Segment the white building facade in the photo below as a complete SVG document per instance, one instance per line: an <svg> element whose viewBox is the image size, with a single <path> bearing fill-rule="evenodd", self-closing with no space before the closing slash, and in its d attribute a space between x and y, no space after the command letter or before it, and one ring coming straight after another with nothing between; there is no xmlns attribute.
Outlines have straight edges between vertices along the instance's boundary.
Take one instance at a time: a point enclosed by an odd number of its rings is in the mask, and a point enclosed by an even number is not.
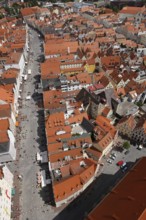
<svg viewBox="0 0 146 220"><path fill-rule="evenodd" d="M6 166L2 166L4 167L0 167L0 168L2 171L3 175L0 179L0 219L3 220L10 220L11 218L11 208L12 196L13 180L13 176L12 174Z"/></svg>

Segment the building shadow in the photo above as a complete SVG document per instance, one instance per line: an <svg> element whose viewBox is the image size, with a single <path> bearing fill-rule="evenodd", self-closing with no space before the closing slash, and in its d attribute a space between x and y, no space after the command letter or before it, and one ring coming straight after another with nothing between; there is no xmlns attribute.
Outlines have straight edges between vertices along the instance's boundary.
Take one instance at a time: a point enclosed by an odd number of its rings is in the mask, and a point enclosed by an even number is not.
<svg viewBox="0 0 146 220"><path fill-rule="evenodd" d="M46 205L52 205L50 206L55 207L54 199L53 195L52 186L51 184L49 185L48 185L42 188L39 193L42 199Z"/></svg>

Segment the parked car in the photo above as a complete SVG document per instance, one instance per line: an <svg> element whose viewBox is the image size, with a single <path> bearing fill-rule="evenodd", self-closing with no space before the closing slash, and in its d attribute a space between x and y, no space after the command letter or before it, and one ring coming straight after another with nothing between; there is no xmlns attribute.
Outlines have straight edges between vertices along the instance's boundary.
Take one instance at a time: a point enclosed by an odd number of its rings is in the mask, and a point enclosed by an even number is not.
<svg viewBox="0 0 146 220"><path fill-rule="evenodd" d="M117 166L122 166L124 163L124 161L122 160L117 162Z"/></svg>
<svg viewBox="0 0 146 220"><path fill-rule="evenodd" d="M126 167L127 163L125 162L119 167L122 169L125 167Z"/></svg>
<svg viewBox="0 0 146 220"><path fill-rule="evenodd" d="M113 152L111 155L113 155L115 158L117 156L116 153Z"/></svg>
<svg viewBox="0 0 146 220"><path fill-rule="evenodd" d="M126 152L125 150L125 155L127 155L130 151L128 149Z"/></svg>
<svg viewBox="0 0 146 220"><path fill-rule="evenodd" d="M31 75L31 69L28 69L28 75Z"/></svg>
<svg viewBox="0 0 146 220"><path fill-rule="evenodd" d="M29 96L26 96L26 100L31 100L31 96L27 95Z"/></svg>
<svg viewBox="0 0 146 220"><path fill-rule="evenodd" d="M110 154L110 159L115 160L117 158L115 156L111 155Z"/></svg>
<svg viewBox="0 0 146 220"><path fill-rule="evenodd" d="M137 148L138 150L142 150L143 146L141 145L140 144Z"/></svg>
<svg viewBox="0 0 146 220"><path fill-rule="evenodd" d="M126 165L122 170L122 172L125 172L128 168Z"/></svg>
<svg viewBox="0 0 146 220"><path fill-rule="evenodd" d="M24 81L26 81L28 77L27 75L24 75Z"/></svg>
<svg viewBox="0 0 146 220"><path fill-rule="evenodd" d="M107 162L111 164L112 164L112 161L109 159L107 159Z"/></svg>
<svg viewBox="0 0 146 220"><path fill-rule="evenodd" d="M18 175L18 179L21 180L22 180L23 176L22 175Z"/></svg>

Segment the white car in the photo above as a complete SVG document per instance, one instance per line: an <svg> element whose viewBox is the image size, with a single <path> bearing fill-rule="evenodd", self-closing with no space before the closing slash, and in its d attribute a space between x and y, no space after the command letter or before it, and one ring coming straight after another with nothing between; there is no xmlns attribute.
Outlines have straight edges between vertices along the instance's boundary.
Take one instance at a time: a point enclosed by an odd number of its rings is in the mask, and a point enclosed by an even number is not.
<svg viewBox="0 0 146 220"><path fill-rule="evenodd" d="M111 156L112 154L115 158L117 156L116 153L112 153Z"/></svg>
<svg viewBox="0 0 146 220"><path fill-rule="evenodd" d="M110 154L110 159L115 160L117 158L115 156L111 155Z"/></svg>
<svg viewBox="0 0 146 220"><path fill-rule="evenodd" d="M107 159L107 162L111 164L112 164L112 161L109 159Z"/></svg>
<svg viewBox="0 0 146 220"><path fill-rule="evenodd" d="M24 81L28 80L27 79L27 75L24 75Z"/></svg>
<svg viewBox="0 0 146 220"><path fill-rule="evenodd" d="M137 148L138 150L142 150L143 148L142 144L141 146L140 144Z"/></svg>
<svg viewBox="0 0 146 220"><path fill-rule="evenodd" d="M18 175L18 179L21 180L22 180L23 176L22 175Z"/></svg>
<svg viewBox="0 0 146 220"><path fill-rule="evenodd" d="M31 75L31 69L28 70L28 75Z"/></svg>
<svg viewBox="0 0 146 220"><path fill-rule="evenodd" d="M123 169L127 164L125 161L121 166L120 168Z"/></svg>
<svg viewBox="0 0 146 220"><path fill-rule="evenodd" d="M27 97L26 95L26 100L31 100L31 96L29 94Z"/></svg>

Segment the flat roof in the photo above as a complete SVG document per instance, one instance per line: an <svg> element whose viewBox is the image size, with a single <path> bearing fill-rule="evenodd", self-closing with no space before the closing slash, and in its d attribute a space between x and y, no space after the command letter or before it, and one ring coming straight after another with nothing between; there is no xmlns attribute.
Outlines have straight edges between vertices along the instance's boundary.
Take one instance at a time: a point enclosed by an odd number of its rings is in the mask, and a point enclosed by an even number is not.
<svg viewBox="0 0 146 220"><path fill-rule="evenodd" d="M110 193L102 200L100 204L95 207L89 214L86 220L111 220L109 219L116 220L142 220L146 219L146 216L144 215L146 207L146 169L145 171L146 163L146 157L144 157L139 160L136 164L127 174L118 185L112 189Z"/></svg>

